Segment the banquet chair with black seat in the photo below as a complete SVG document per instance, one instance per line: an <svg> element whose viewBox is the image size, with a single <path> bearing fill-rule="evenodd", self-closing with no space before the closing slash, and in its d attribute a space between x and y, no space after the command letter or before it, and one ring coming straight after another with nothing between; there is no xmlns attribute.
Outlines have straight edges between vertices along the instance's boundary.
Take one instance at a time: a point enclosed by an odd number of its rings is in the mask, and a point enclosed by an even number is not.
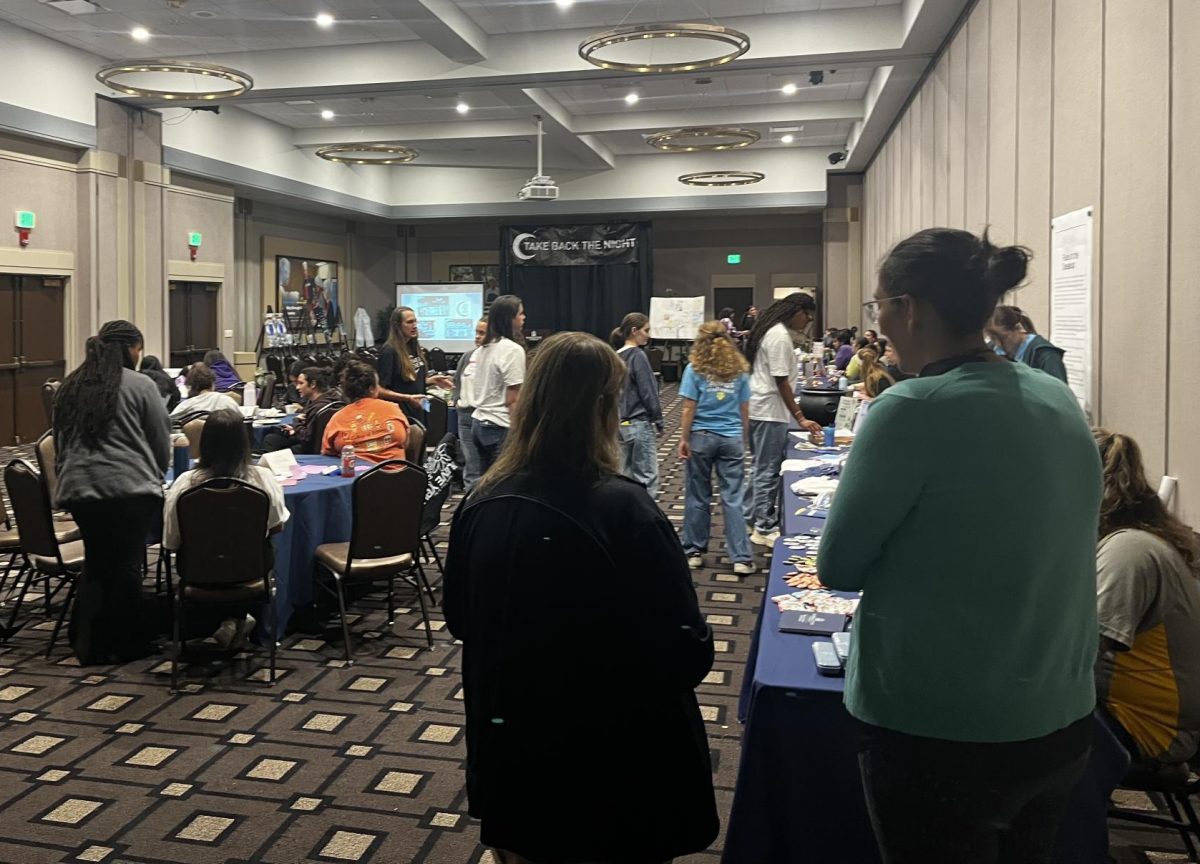
<svg viewBox="0 0 1200 864"><path fill-rule="evenodd" d="M0 556L6 556L7 560L4 571L0 576L0 595L2 595L13 569L22 558L19 532L8 516L8 510L5 497L0 489ZM23 564L17 571L17 583L18 587L25 570Z"/></svg>
<svg viewBox="0 0 1200 864"><path fill-rule="evenodd" d="M276 375L277 380L281 380L284 376L285 368L281 357L274 354L266 354L264 362L268 372Z"/></svg>
<svg viewBox="0 0 1200 864"><path fill-rule="evenodd" d="M431 370L438 373L445 373L447 370L447 361L445 351L439 347L434 347L428 351L428 359Z"/></svg>
<svg viewBox="0 0 1200 864"><path fill-rule="evenodd" d="M349 542L321 544L316 551L316 561L332 576L333 588L320 579L317 584L337 598L346 661L352 664L354 659L346 611L346 587L353 584L373 585L383 580L387 581L387 627L392 627L395 617L394 593L396 576L407 576L406 583L415 589L425 628L428 647L433 647L432 630L424 593L431 591L420 562L420 534L427 477L423 469L407 460L387 460L356 477L352 490L352 528Z"/></svg>
<svg viewBox="0 0 1200 864"><path fill-rule="evenodd" d="M70 531L63 531L61 524L54 521L49 492L44 479L28 461L16 458L4 468L4 482L20 536L21 549L27 575L23 590L18 575L16 600L3 634L6 639L17 631L16 624L25 595L32 590L35 582L41 581L48 612L52 598L66 585L67 591L46 652L47 659L53 650L77 587L77 578L82 571L84 560L84 543L78 539L66 539L72 531L77 538L78 532L72 524Z"/></svg>
<svg viewBox="0 0 1200 864"><path fill-rule="evenodd" d="M425 451L426 431L424 427L416 423L412 423L409 427L406 442L405 451L406 459L419 467L424 466L426 456Z"/></svg>
<svg viewBox="0 0 1200 864"><path fill-rule="evenodd" d="M275 598L276 592L271 541L267 531L270 505L267 494L251 484L232 478L218 476L182 493L176 504L180 542L175 554L175 569L178 580L175 592L171 670L171 690L176 691L183 650L186 609L201 607L229 612L245 612L266 604L265 630L269 647L269 686L276 682ZM236 653L243 646L235 645L227 649L211 649Z"/></svg>
<svg viewBox="0 0 1200 864"><path fill-rule="evenodd" d="M272 373L268 372L264 377L262 387L258 390L257 401L258 408L269 409L273 407L274 397L276 386L276 376Z"/></svg>
<svg viewBox="0 0 1200 864"><path fill-rule="evenodd" d="M1109 809L1109 818L1177 831L1187 852L1189 861L1200 861L1200 820L1191 799L1200 794L1200 753L1193 757L1193 764L1150 765L1134 762L1120 783L1118 788L1151 794L1162 798L1171 817L1144 810L1114 807Z"/></svg>
<svg viewBox="0 0 1200 864"><path fill-rule="evenodd" d="M55 440L51 431L47 431L40 436L35 445L35 453L38 469L46 485L50 498L52 508L57 508L57 494L58 482ZM55 509L55 521L60 524L60 530L69 526L73 528L75 524L68 513ZM68 539L78 539L79 535L77 529Z"/></svg>
<svg viewBox="0 0 1200 864"><path fill-rule="evenodd" d="M429 409L426 413L426 419L425 442L431 446L442 441L448 430L448 407L446 401L433 395L427 397Z"/></svg>
<svg viewBox="0 0 1200 864"><path fill-rule="evenodd" d="M53 427L53 420L54 406L58 391L62 382L58 379L54 378L50 378L41 385L40 391L42 403L47 425L49 427Z"/></svg>

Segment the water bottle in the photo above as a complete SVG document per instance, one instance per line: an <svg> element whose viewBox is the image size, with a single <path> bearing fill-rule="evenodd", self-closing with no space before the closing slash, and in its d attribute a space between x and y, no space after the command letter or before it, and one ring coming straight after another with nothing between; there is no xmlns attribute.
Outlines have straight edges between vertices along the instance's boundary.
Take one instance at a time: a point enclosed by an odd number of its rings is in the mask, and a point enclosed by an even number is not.
<svg viewBox="0 0 1200 864"><path fill-rule="evenodd" d="M243 407L257 407L257 389L255 380L252 380L247 382L243 391Z"/></svg>
<svg viewBox="0 0 1200 864"><path fill-rule="evenodd" d="M355 473L355 451L353 446L347 445L342 447L341 452L341 476L346 478L353 477Z"/></svg>
<svg viewBox="0 0 1200 864"><path fill-rule="evenodd" d="M825 447L830 448L835 447L835 428L833 424L825 426L823 430L823 443Z"/></svg>
<svg viewBox="0 0 1200 864"><path fill-rule="evenodd" d="M847 376L843 375L838 378L838 389L842 391L847 390L849 383Z"/></svg>

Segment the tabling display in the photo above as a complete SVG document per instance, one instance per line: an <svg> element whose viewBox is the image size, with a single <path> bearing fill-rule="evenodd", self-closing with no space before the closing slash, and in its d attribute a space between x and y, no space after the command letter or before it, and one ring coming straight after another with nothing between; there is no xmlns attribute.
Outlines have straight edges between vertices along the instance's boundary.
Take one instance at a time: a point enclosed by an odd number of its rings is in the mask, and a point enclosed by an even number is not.
<svg viewBox="0 0 1200 864"><path fill-rule="evenodd" d="M408 307L414 310L418 319L419 339L426 349L439 348L448 353L464 353L474 347L475 324L483 317L484 303L484 283L397 283L397 307Z"/></svg>

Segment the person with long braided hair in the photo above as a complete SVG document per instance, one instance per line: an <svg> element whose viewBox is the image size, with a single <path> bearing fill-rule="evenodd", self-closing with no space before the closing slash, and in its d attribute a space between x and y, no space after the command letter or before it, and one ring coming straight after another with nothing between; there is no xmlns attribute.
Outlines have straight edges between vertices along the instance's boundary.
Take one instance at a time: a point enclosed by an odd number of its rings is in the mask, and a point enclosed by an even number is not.
<svg viewBox="0 0 1200 864"><path fill-rule="evenodd" d="M70 626L70 642L81 664L125 662L148 655L152 633L143 610L140 573L146 542L162 512L163 479L171 457L169 418L155 382L135 371L143 350L143 334L129 321L117 320L104 324L96 336L88 338L84 362L64 380L56 400L53 425L58 476L57 506L69 511L78 525L85 548L85 566L79 579Z"/></svg>

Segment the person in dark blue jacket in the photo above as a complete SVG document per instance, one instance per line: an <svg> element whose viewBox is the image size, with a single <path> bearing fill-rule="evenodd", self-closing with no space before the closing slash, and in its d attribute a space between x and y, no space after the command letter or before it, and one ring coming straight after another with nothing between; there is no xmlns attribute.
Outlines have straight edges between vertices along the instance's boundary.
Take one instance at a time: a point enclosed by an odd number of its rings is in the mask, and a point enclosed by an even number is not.
<svg viewBox="0 0 1200 864"><path fill-rule="evenodd" d="M1011 359L1041 370L1067 384L1067 375L1063 361L1065 351L1037 334L1031 319L1019 307L1002 305L997 307L987 329L987 334L1003 351Z"/></svg>
<svg viewBox="0 0 1200 864"><path fill-rule="evenodd" d="M612 331L610 343L627 365L628 374L620 402L620 422L618 430L622 459L621 474L645 486L652 499L657 499L658 483L658 469L655 438L663 432L662 414L657 381L643 349L650 337L649 321L646 315L637 312L626 314L620 326Z"/></svg>

